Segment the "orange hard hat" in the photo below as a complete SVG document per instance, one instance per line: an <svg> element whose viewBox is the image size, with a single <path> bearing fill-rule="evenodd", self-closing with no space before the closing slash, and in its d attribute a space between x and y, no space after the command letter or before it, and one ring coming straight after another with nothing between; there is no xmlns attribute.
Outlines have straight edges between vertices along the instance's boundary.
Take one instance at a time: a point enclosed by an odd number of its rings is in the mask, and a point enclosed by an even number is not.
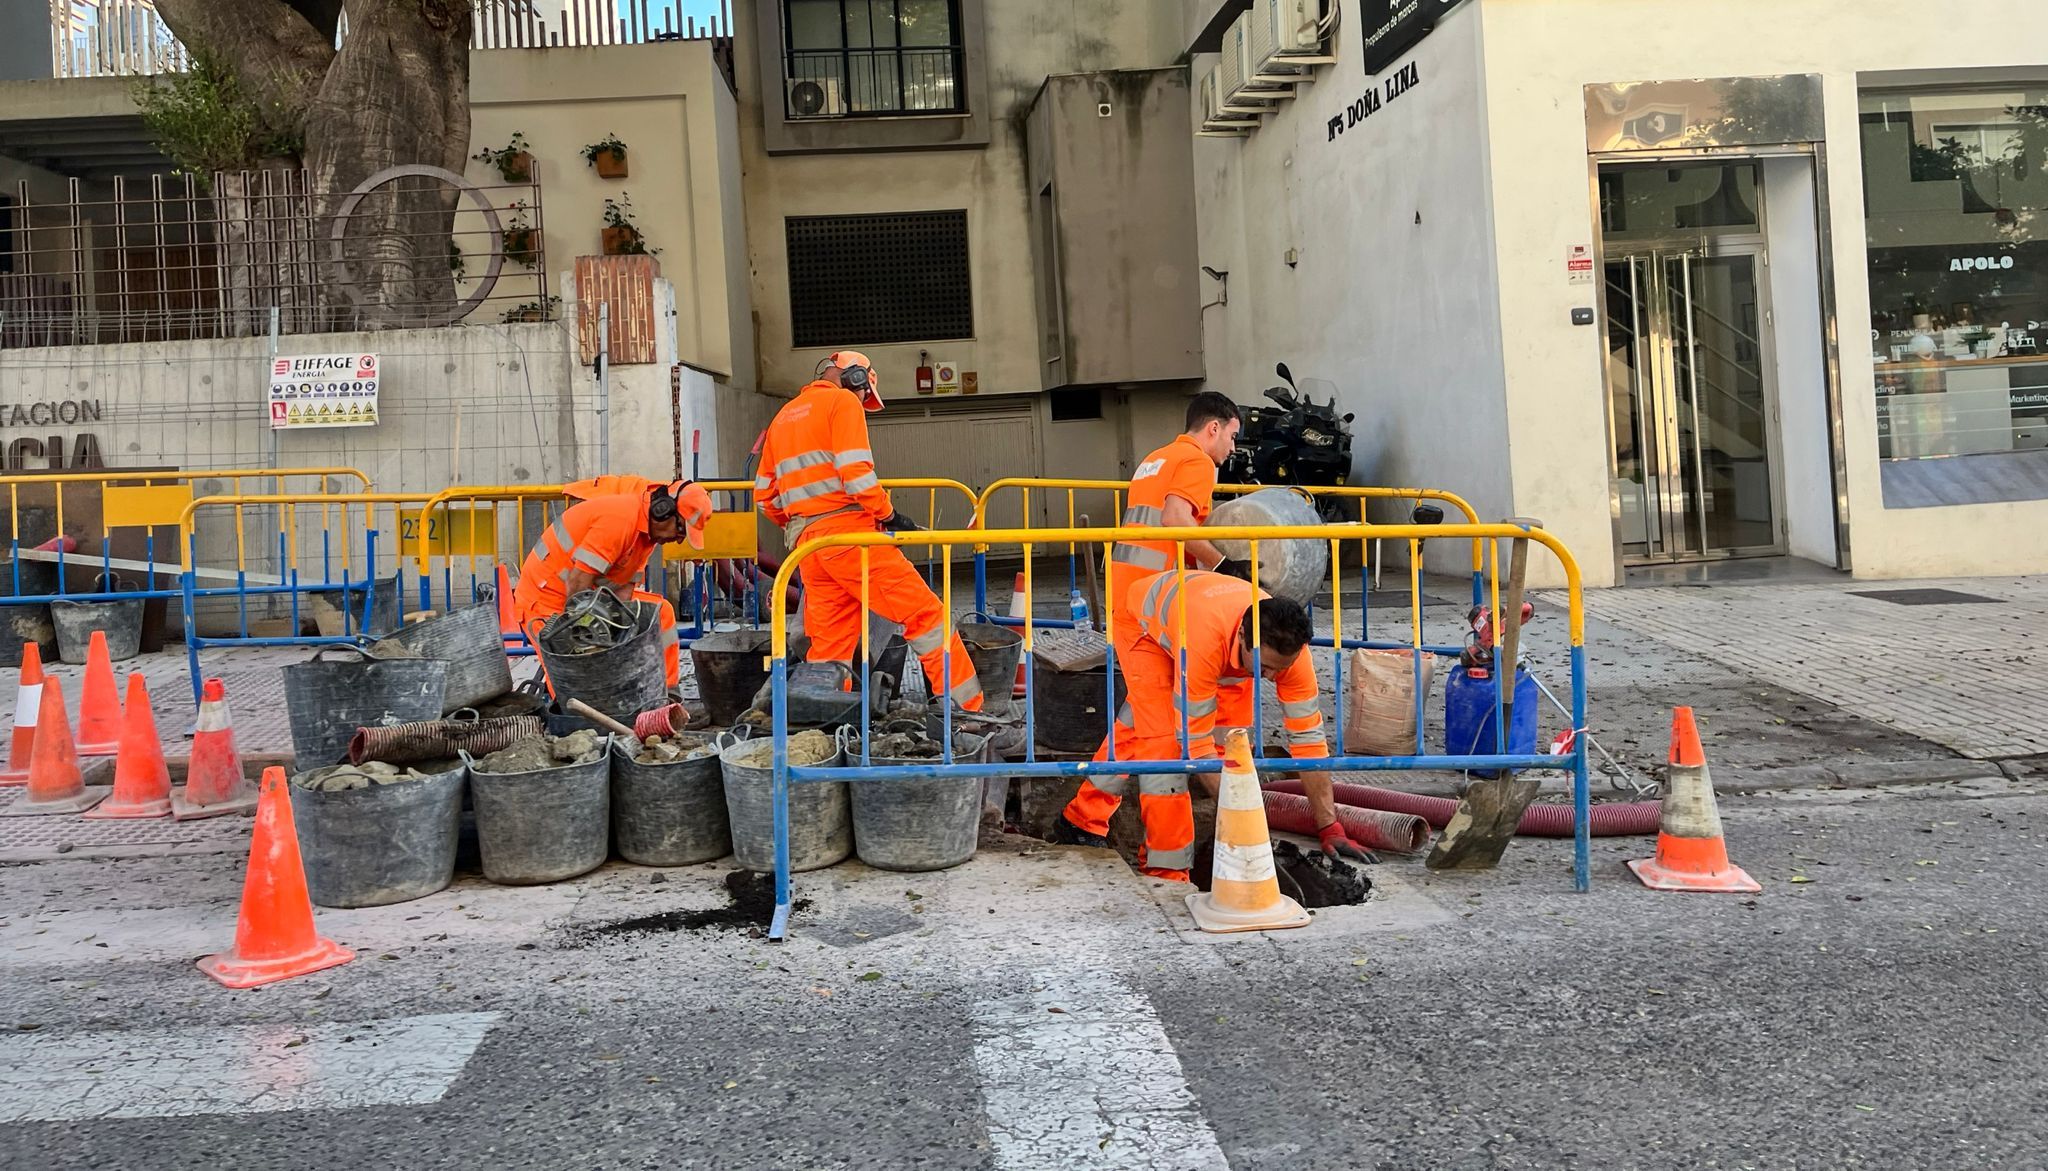
<svg viewBox="0 0 2048 1171"><path fill-rule="evenodd" d="M866 355L857 351L843 350L833 353L823 360L818 367L819 374L828 368L840 370L840 384L860 397L864 410L875 413L884 407L873 363Z"/></svg>
<svg viewBox="0 0 2048 1171"><path fill-rule="evenodd" d="M692 481L678 480L672 482L652 484L648 489L648 514L651 521L659 522L674 519L681 528L685 539L691 548L702 549L705 543L704 528L714 508L708 490Z"/></svg>

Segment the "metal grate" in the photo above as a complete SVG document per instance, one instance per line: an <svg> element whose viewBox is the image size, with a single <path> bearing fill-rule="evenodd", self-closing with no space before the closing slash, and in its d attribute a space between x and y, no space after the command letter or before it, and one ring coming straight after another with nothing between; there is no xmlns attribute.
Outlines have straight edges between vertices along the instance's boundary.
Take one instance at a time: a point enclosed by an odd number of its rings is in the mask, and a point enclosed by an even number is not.
<svg viewBox="0 0 2048 1171"><path fill-rule="evenodd" d="M793 345L800 348L849 346L968 338L974 335L965 210L787 218L786 223Z"/></svg>
<svg viewBox="0 0 2048 1171"><path fill-rule="evenodd" d="M1999 599L1939 588L1920 588L1864 591L1851 591L1853 595L1903 605L1941 605L1987 603L1997 603Z"/></svg>

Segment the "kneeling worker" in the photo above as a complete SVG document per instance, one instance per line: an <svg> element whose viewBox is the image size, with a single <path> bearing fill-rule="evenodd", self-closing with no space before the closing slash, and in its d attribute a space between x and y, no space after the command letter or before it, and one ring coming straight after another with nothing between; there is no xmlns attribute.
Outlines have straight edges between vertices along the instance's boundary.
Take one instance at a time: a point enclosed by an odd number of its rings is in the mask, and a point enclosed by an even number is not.
<svg viewBox="0 0 2048 1171"><path fill-rule="evenodd" d="M703 529L713 509L708 491L692 482L652 483L637 491L594 494L567 508L544 531L523 562L513 597L521 629L536 646L540 625L563 610L572 596L600 585L625 600L654 603L658 608L666 685L673 689L680 681L680 657L674 609L665 598L634 588L657 545L683 538L694 548L703 548Z"/></svg>
<svg viewBox="0 0 2048 1171"><path fill-rule="evenodd" d="M792 553L803 540L834 534L916 529L916 525L898 514L879 482L864 414L881 410L883 404L871 361L857 351L839 351L820 362L815 379L779 410L763 436L753 496L764 515L783 530ZM957 633L942 639L944 607L899 548L878 545L867 550L867 601L873 612L903 627L909 649L919 657L934 695L947 694L962 711L981 711L984 698L973 663ZM805 660L844 666L849 676L867 616L862 611L862 549L835 546L800 562L804 624L811 641Z"/></svg>
<svg viewBox="0 0 2048 1171"><path fill-rule="evenodd" d="M1253 629L1256 604L1259 674L1276 685L1288 754L1298 760L1327 758L1317 680L1306 646L1313 634L1308 614L1300 604L1270 595L1238 577L1198 570L1185 573L1185 645L1179 640L1181 575L1170 570L1137 582L1126 600L1140 627L1136 638L1118 652L1128 694L1109 737L1093 759L1141 760L1182 760L1179 659L1185 649L1187 759L1213 759L1232 728L1251 729L1257 681L1253 676ZM1155 876L1187 882L1194 851L1194 825L1186 775L1145 773L1136 779L1145 836L1139 869ZM1131 776L1091 777L1066 808L1054 840L1070 844L1106 845L1110 818L1131 787ZM1337 823L1331 779L1326 772L1306 772L1302 779L1324 852L1358 860L1371 858Z"/></svg>

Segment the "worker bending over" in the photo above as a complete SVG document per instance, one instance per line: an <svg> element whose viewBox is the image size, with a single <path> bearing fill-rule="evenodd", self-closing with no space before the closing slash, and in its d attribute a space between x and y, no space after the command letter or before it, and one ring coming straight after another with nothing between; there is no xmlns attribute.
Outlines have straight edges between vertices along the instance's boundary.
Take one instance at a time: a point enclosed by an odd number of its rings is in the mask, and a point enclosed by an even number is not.
<svg viewBox="0 0 2048 1171"><path fill-rule="evenodd" d="M1231 456L1241 425L1239 407L1225 395L1212 391L1196 394L1187 407L1184 432L1145 457L1132 476L1120 527L1198 527L1206 522L1212 510L1218 468ZM1188 568L1213 569L1226 559L1219 548L1207 540L1194 540L1177 547L1173 541L1125 540L1113 545L1106 569L1112 630L1135 626L1125 602L1131 585L1179 564L1183 548Z"/></svg>
<svg viewBox="0 0 2048 1171"><path fill-rule="evenodd" d="M1298 761L1328 757L1316 676L1306 648L1313 630L1302 605L1272 596L1237 577L1214 572L1161 572L1137 584L1126 601L1135 615L1140 636L1120 645L1118 661L1126 682L1128 696L1095 759L1144 760L1210 759L1217 756L1230 730L1252 728L1257 680L1253 675L1255 615L1258 674L1275 683L1287 752ZM1186 882L1193 859L1194 827L1186 775L1146 774L1136 778L1145 838L1139 861L1146 874ZM1131 787L1130 775L1085 779L1055 829L1055 840L1071 844L1106 845L1110 818ZM1302 777L1324 852L1360 860L1372 859L1337 823L1331 780L1326 772L1309 772ZM1185 720L1181 715L1181 685L1185 686ZM1214 791L1215 779L1204 776L1205 786ZM1179 666L1185 651L1185 676Z"/></svg>
<svg viewBox="0 0 2048 1171"><path fill-rule="evenodd" d="M680 656L674 608L665 598L634 588L657 545L685 538L692 548L703 548L703 529L713 509L708 491L692 482L648 483L637 490L600 492L573 504L549 525L523 561L513 597L521 629L537 647L540 624L563 611L569 598L600 585L621 598L657 605L667 687L675 688L680 680Z"/></svg>
<svg viewBox="0 0 2048 1171"><path fill-rule="evenodd" d="M913 530L918 526L896 512L886 491L880 487L864 415L883 406L872 362L856 351L839 351L820 362L816 377L779 411L763 436L753 498L769 520L782 528L792 553L802 541L834 534ZM971 659L958 635L943 639L943 606L898 547L878 546L867 548L867 602L874 613L903 626L909 649L919 657L934 695L946 694L964 711L980 711L984 699ZM836 546L805 558L800 565L804 627L810 639L806 662L836 664L852 674L852 661L867 619L862 608L862 549Z"/></svg>

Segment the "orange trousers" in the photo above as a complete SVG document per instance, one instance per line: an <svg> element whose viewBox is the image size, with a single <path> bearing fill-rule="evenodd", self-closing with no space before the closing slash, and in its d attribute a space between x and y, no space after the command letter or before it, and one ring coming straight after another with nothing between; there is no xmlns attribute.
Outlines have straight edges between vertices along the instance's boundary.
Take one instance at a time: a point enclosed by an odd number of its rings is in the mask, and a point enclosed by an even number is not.
<svg viewBox="0 0 2048 1171"><path fill-rule="evenodd" d="M972 661L957 633L942 638L943 605L902 552L893 546L867 548L868 608L890 621L903 625L908 646L921 662L933 694L949 694L962 711L981 711L984 697ZM805 659L811 662L836 662L852 668L867 619L861 604L861 548L826 549L805 558L800 565L805 630L811 640ZM866 528L837 528L828 531L874 531L869 521ZM823 524L806 531L823 536Z"/></svg>
<svg viewBox="0 0 2048 1171"><path fill-rule="evenodd" d="M1145 837L1139 856L1140 870L1150 875L1187 882L1194 857L1194 824L1187 775L1147 774L1085 778L1063 813L1069 822L1085 832L1108 836L1110 819L1135 786ZM1117 760L1178 760L1196 753L1194 744L1183 754L1178 706L1177 663L1160 645L1135 633L1134 624L1116 631L1117 661L1126 685L1126 699L1117 714L1112 733L1092 757L1095 761L1108 761L1112 747ZM1225 729L1251 725L1254 696L1251 680L1220 686L1214 738L1220 740Z"/></svg>
<svg viewBox="0 0 2048 1171"><path fill-rule="evenodd" d="M680 648L677 633L676 615L670 602L661 596L641 590L633 590L629 596L631 601L656 604L658 617L658 638L662 645L665 685L670 689L677 688L680 680ZM537 648L540 627L559 610L551 610L545 613L531 612L521 616L520 627L530 644ZM545 680L545 664L543 660L542 669Z"/></svg>

